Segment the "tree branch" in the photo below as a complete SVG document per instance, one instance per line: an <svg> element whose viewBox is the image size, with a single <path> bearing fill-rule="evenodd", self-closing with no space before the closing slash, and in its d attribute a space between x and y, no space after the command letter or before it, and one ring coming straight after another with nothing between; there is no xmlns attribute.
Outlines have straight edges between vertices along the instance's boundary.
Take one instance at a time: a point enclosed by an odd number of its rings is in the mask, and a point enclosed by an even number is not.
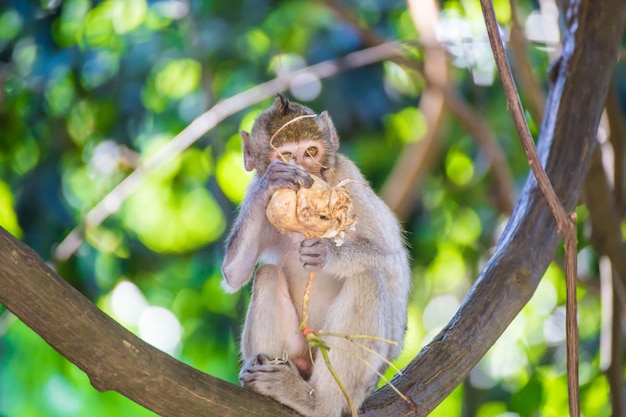
<svg viewBox="0 0 626 417"><path fill-rule="evenodd" d="M393 384L420 406L417 416L428 415L469 373L531 297L553 256L559 241L556 222L540 191L534 176L530 174L511 218L492 257L483 270L455 316L442 331L405 369L405 377L395 379ZM608 0L600 4L589 0L582 0L579 8L571 13L578 25L570 26L565 35L563 53L554 84L550 89L538 144L538 152L565 211L571 211L576 205L589 164L597 127L603 107L609 81L624 29L626 10L621 4L621 0ZM384 387L369 399L362 415L373 416L376 410L385 409L387 416L411 415L409 407L396 397L391 389ZM594 66L585 64L593 60Z"/></svg>
<svg viewBox="0 0 626 417"><path fill-rule="evenodd" d="M621 217L624 213L625 206L624 201L624 142L626 139L626 133L623 124L623 118L619 103L614 74L611 80L607 100L606 109L609 127L609 137L613 150L613 181L614 201L617 214Z"/></svg>
<svg viewBox="0 0 626 417"><path fill-rule="evenodd" d="M0 227L0 302L64 356L87 374L93 386L100 391L114 390L164 417L199 416L239 417L243 415L267 416L293 416L293 412L276 402L196 370L145 343L106 315L53 271L33 250L20 242Z"/></svg>
<svg viewBox="0 0 626 417"><path fill-rule="evenodd" d="M578 337L577 314L576 286L577 276L577 234L575 213L571 217L558 199L550 181L540 162L524 113L514 80L508 62L500 35L492 0L481 0L481 5L492 49L507 99L507 106L512 114L515 125L531 169L542 193L557 223L558 230L564 235L566 284L566 338L568 385L570 415L576 417L580 415L580 411L578 367Z"/></svg>
<svg viewBox="0 0 626 417"><path fill-rule="evenodd" d="M622 338L622 312L623 306L617 291L619 285L622 289L626 284L626 250L623 245L620 225L620 221L602 163L601 149L597 147L594 153L592 163L584 185L585 203L589 210L592 231L591 238L592 245L598 254L603 254L610 259L609 268L601 268L600 273L609 277L601 277L601 287L602 297L608 298L607 302L602 302L602 308L611 311L610 318L611 324L602 328L602 339L606 338L610 341L601 350L606 349L606 357L611 359L605 370L610 388L613 417L624 416L624 400L622 391L623 379Z"/></svg>
<svg viewBox="0 0 626 417"><path fill-rule="evenodd" d="M438 161L442 146L440 134L443 123L445 110L445 101L443 90L430 83L425 87L420 99L419 108L426 121L426 133L416 141L405 146L387 179L381 191L382 198L400 218L406 218L412 205L410 202L416 195L415 189L421 185L421 181ZM437 85L449 85L447 55L436 39L436 23L438 19L438 6L434 0L408 0L408 7L415 25L421 36L421 40L424 47L424 75L432 80L437 80Z"/></svg>

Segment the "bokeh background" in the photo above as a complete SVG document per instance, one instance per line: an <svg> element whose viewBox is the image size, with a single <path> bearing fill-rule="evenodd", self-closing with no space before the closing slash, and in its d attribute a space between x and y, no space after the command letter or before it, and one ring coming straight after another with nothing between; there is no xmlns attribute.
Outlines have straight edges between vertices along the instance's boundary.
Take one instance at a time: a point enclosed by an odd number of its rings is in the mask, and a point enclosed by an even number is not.
<svg viewBox="0 0 626 417"><path fill-rule="evenodd" d="M147 175L116 212L95 227L83 227L86 214L126 177L200 115L218 102L285 73L365 48L364 29L388 40L406 41L409 56L420 65L424 54L405 1L347 0L339 2L354 20L339 17L326 2L253 0L210 1L190 0L0 0L0 225L33 248L69 282L113 318L150 343L205 373L236 383L239 364L237 342L250 290L227 295L220 286L224 239L251 175L243 169L239 130L249 130L257 114L272 102L266 98L228 117L184 151ZM508 217L496 200L493 179L485 153L456 118L448 115L438 137L441 149L433 156L432 167L414 190L409 210L402 217L411 254L414 278L406 346L397 363L402 367L449 321L489 255ZM565 373L564 310L565 290L560 251L531 301L468 378L433 412L432 416L567 416L567 381ZM355 160L376 190L381 190L401 152L424 136L428 126L418 107L426 82L419 74L397 63L385 61L346 70L325 80L312 77L293 83L286 95L319 111L328 109L338 129L343 153ZM116 392L99 393L90 386L87 376L64 358L0 305L0 417L155 416ZM441 0L436 36L447 53L451 86L494 130L513 181L510 193L515 199L529 170L509 116L484 29L478 0ZM597 256L587 240L585 208L579 208L579 293L581 352L580 367L582 411L584 416L610 416L608 385L603 374L600 342L602 325ZM545 89L548 65L558 51L559 23L554 2L518 0L518 19L528 41L527 58L539 85ZM56 250L74 228L79 231L76 249L65 260ZM511 11L508 0L494 3L507 40ZM626 99L626 86L617 77L618 98ZM540 122L527 114L534 134Z"/></svg>

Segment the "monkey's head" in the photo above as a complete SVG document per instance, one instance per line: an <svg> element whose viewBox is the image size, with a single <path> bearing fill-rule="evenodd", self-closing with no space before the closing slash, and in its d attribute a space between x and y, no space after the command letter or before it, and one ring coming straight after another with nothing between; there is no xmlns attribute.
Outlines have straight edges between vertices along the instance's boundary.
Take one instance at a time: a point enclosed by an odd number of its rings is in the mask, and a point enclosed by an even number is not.
<svg viewBox="0 0 626 417"><path fill-rule="evenodd" d="M297 103L290 103L282 94L277 94L275 101L270 107L259 115L255 122L250 134L242 130L245 169L250 171L256 168L258 175L262 175L273 160L281 158L297 163L311 173L319 175L329 168L333 168L335 163L335 157L338 147L338 137L332 121L326 111L317 116L310 108Z"/></svg>

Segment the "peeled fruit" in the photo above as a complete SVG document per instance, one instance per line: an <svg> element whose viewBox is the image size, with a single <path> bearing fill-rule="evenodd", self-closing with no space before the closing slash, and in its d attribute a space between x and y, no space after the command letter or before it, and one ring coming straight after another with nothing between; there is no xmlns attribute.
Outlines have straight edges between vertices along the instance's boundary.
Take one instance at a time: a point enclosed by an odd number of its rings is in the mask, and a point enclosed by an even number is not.
<svg viewBox="0 0 626 417"><path fill-rule="evenodd" d="M301 188L297 190L282 188L274 192L267 206L266 213L269 220L281 233L290 232L299 232L307 239L318 237L327 238L335 238L335 242L340 246L345 231L352 227L356 220L352 207L351 199L347 189L342 184L332 187L319 177L312 175L314 182L310 188Z"/></svg>

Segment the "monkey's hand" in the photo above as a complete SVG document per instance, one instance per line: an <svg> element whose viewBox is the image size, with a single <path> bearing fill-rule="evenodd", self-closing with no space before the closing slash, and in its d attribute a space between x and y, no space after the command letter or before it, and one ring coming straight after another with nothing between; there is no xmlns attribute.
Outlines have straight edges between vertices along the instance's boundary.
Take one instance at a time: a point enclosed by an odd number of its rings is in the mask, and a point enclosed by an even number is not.
<svg viewBox="0 0 626 417"><path fill-rule="evenodd" d="M311 238L313 239L302 240L300 247L300 254L299 259L306 271L318 270L327 265L328 261L331 256L331 252L333 245L331 239L321 238Z"/></svg>
<svg viewBox="0 0 626 417"><path fill-rule="evenodd" d="M239 378L241 385L260 394L268 396L294 409L303 415L308 416L314 415L315 405L315 394L312 386L302 379L295 365L290 360L271 360L264 354L257 354L249 357L243 365L240 371Z"/></svg>
<svg viewBox="0 0 626 417"><path fill-rule="evenodd" d="M309 188L313 185L314 181L312 177L301 167L294 163L286 163L279 160L274 160L268 167L261 180L260 186L264 197L268 199L275 191L281 188L286 188L296 190L302 187Z"/></svg>

